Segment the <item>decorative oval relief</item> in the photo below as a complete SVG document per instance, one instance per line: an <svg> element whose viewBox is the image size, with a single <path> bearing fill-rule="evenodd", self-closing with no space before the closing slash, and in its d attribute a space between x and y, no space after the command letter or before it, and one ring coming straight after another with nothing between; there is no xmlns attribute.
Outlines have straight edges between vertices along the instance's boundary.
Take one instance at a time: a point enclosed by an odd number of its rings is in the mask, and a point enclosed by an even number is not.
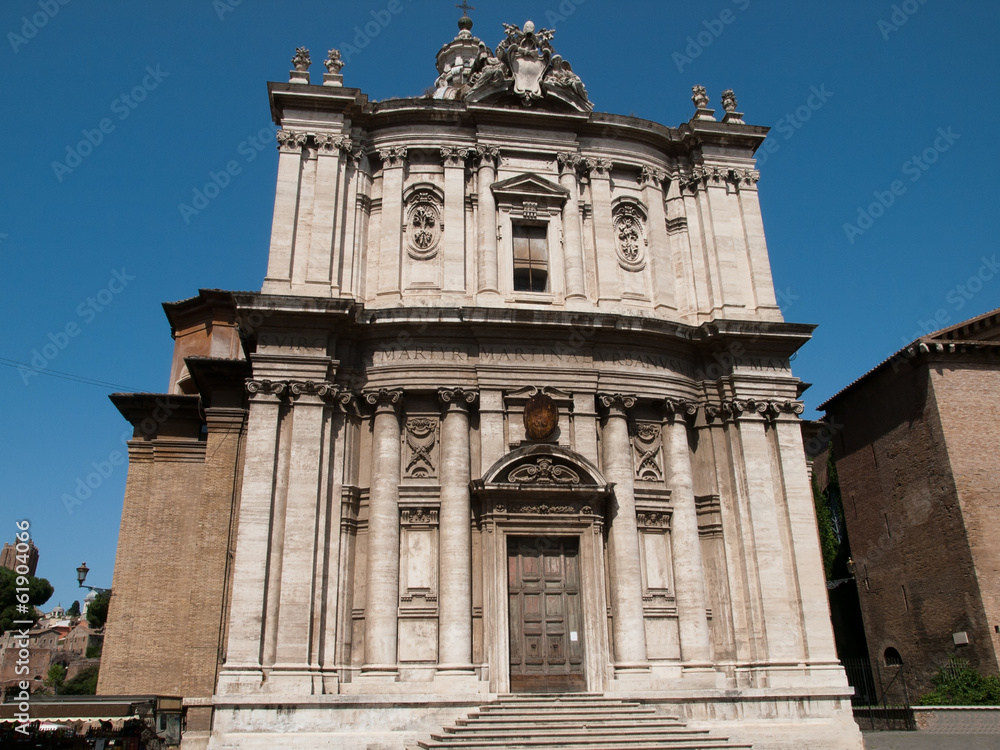
<svg viewBox="0 0 1000 750"><path fill-rule="evenodd" d="M648 243L645 230L645 215L637 205L630 203L621 203L614 209L613 220L617 251L620 264L628 270L641 270L645 264L645 248Z"/></svg>
<svg viewBox="0 0 1000 750"><path fill-rule="evenodd" d="M404 229L407 235L408 249L410 256L416 259L426 259L433 258L437 251L442 232L441 209L440 204L434 194L427 190L420 190L412 195L408 203Z"/></svg>

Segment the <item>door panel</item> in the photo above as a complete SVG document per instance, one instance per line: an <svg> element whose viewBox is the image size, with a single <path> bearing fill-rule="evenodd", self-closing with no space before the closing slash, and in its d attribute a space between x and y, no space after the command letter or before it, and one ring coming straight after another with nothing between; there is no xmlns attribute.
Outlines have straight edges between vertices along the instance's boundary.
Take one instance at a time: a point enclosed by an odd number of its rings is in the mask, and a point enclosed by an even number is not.
<svg viewBox="0 0 1000 750"><path fill-rule="evenodd" d="M556 692L585 690L581 601L578 551L580 542L574 537L508 537L508 580L510 631L510 664L511 690L515 692Z"/></svg>

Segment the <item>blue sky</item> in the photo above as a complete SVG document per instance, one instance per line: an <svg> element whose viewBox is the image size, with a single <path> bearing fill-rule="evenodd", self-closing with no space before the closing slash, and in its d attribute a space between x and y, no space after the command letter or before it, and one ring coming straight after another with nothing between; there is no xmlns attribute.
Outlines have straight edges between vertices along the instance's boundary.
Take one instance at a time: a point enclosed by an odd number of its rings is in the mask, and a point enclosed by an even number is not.
<svg viewBox="0 0 1000 750"><path fill-rule="evenodd" d="M165 391L173 342L159 303L191 297L199 287L259 290L265 269L277 161L264 82L286 80L296 45L311 48L316 83L327 48L345 49L345 82L376 99L419 95L435 81L434 55L456 33L454 3L417 0L276 3L263 0L194 0L151 4L73 0L7 0L0 11L0 82L4 96L0 237L6 289L1 299L0 378L6 398L0 483L0 539L12 539L16 520L28 518L41 553L39 572L57 587L49 606L79 598L74 569L85 559L94 585L110 586L127 469L120 462L127 425L106 397L115 390ZM722 89L734 88L747 123L772 126L759 188L774 278L786 319L820 326L793 363L795 375L815 385L804 395L809 410L922 332L1000 307L1000 270L994 224L998 198L991 184L1000 166L995 135L1000 5L986 1L826 2L727 0L693 3L552 0L503 2L478 0L473 32L493 47L502 39L502 21L556 28L555 46L581 76L597 109L678 125L691 116L690 86L705 84L716 109ZM179 208L233 159L240 171L197 215L183 215ZM33 361L48 374L33 375L8 364ZM63 497L91 493L69 512Z"/></svg>

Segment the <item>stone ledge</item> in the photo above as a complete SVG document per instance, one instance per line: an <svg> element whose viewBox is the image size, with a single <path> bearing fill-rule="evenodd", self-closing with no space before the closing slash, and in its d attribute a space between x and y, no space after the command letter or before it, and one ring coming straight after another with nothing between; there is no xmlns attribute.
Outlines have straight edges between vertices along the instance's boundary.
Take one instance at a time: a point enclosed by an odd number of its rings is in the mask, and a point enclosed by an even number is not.
<svg viewBox="0 0 1000 750"><path fill-rule="evenodd" d="M1000 734L1000 706L921 706L913 708L918 731L929 733L966 734Z"/></svg>

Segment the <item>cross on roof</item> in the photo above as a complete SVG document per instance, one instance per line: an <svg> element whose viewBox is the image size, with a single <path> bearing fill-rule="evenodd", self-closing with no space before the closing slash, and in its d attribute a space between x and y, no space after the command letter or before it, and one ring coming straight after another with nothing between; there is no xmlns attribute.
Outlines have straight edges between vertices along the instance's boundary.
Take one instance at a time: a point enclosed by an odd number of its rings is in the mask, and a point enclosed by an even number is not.
<svg viewBox="0 0 1000 750"><path fill-rule="evenodd" d="M467 0L463 0L463 4L454 6L463 10L464 15L468 15L468 10L475 10L475 6L468 6Z"/></svg>

